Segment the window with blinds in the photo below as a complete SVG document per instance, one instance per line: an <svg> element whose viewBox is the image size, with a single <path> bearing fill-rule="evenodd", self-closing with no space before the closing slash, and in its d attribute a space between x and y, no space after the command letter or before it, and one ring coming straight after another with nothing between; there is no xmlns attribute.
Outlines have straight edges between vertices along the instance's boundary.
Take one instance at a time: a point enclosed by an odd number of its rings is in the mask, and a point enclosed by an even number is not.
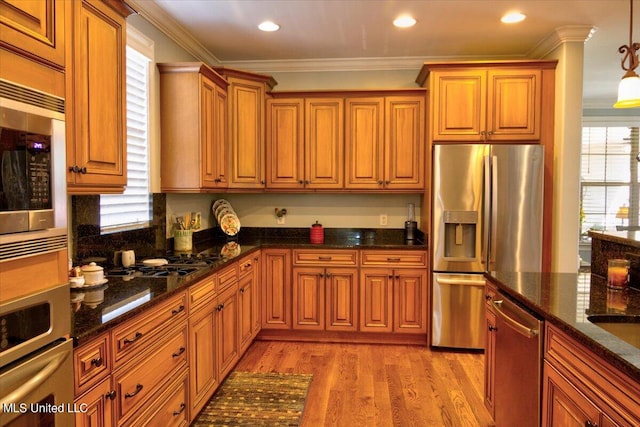
<svg viewBox="0 0 640 427"><path fill-rule="evenodd" d="M102 231L114 231L141 228L149 226L152 218L152 199L149 188L149 157L148 153L149 101L149 65L152 59L132 47L127 46L126 55L126 103L127 125L127 185L123 194L113 195L100 195L100 226Z"/></svg>
<svg viewBox="0 0 640 427"><path fill-rule="evenodd" d="M639 128L630 126L594 126L583 127L582 138L581 169L581 234L585 235L589 229L606 230L628 229L639 225L639 191L638 162L636 158L640 149L638 140Z"/></svg>

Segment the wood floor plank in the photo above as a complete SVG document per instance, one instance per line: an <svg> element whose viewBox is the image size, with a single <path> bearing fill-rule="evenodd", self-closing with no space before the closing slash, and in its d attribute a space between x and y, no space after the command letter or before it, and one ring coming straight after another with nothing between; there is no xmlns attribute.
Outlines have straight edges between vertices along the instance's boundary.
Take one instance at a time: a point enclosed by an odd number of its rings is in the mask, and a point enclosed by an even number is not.
<svg viewBox="0 0 640 427"><path fill-rule="evenodd" d="M234 369L242 371L310 373L314 376L309 392L302 421L302 427L331 426L357 427L361 426L438 427L442 426L461 427L488 427L494 425L483 401L484 355L480 353L433 351L428 348L419 346L255 341Z"/></svg>

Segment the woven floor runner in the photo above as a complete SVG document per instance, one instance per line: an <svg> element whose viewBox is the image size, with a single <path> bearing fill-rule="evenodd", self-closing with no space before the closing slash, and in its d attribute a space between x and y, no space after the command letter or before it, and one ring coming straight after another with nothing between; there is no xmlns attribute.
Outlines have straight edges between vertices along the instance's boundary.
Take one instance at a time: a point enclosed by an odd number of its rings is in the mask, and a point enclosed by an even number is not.
<svg viewBox="0 0 640 427"><path fill-rule="evenodd" d="M197 427L214 426L299 426L309 386L312 379L312 374L290 374L238 372L234 371L230 374L205 407L192 425Z"/></svg>

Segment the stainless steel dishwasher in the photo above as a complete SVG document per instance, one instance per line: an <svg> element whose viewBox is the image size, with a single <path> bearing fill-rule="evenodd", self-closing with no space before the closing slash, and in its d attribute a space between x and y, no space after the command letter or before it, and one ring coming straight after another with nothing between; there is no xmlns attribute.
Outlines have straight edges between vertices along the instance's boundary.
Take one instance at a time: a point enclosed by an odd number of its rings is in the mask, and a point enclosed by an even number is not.
<svg viewBox="0 0 640 427"><path fill-rule="evenodd" d="M505 427L512 426L525 427L529 426L536 427L540 425L541 386L542 358L543 321L519 306L499 292L492 303L496 314L495 347L495 382L494 386L495 422L497 427Z"/></svg>

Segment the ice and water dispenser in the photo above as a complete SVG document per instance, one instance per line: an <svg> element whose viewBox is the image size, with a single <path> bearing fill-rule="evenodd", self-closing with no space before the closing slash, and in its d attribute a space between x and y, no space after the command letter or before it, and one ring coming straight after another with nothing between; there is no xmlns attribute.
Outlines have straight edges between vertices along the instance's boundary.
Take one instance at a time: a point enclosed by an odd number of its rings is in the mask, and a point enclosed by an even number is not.
<svg viewBox="0 0 640 427"><path fill-rule="evenodd" d="M476 259L478 255L476 252L477 244L476 246L477 231L480 229L478 225L478 211L443 211L444 233L444 255L445 259L465 261Z"/></svg>

